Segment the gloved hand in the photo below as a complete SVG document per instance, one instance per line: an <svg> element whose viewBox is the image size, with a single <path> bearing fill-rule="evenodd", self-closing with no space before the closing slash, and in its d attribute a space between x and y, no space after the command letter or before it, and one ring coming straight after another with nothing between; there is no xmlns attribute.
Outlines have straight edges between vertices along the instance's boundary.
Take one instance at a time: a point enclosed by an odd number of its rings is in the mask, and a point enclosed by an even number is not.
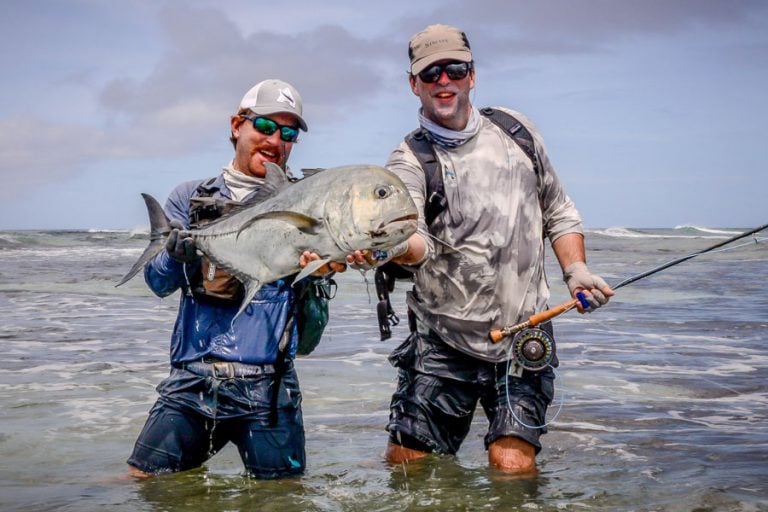
<svg viewBox="0 0 768 512"><path fill-rule="evenodd" d="M576 292L583 291L586 299L590 306L589 312L600 307L608 302L610 296L614 295L613 291L602 278L591 273L585 263L581 262L575 262L566 267L563 272L563 278L572 296L575 296ZM580 304L577 309L582 310Z"/></svg>
<svg viewBox="0 0 768 512"><path fill-rule="evenodd" d="M184 227L180 221L174 220L170 222L171 231L168 237L165 248L171 258L184 263L190 263L198 259L194 239Z"/></svg>

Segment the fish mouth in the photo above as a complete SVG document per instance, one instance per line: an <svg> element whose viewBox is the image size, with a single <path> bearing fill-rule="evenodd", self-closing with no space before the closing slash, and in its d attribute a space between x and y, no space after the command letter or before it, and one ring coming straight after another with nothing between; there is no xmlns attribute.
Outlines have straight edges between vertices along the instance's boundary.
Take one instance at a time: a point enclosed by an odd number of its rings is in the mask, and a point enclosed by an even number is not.
<svg viewBox="0 0 768 512"><path fill-rule="evenodd" d="M415 228L418 218L418 214L401 210L384 216L378 226L369 232L370 237L379 237L384 236L390 233L394 230L402 229L405 230L409 224L413 224Z"/></svg>

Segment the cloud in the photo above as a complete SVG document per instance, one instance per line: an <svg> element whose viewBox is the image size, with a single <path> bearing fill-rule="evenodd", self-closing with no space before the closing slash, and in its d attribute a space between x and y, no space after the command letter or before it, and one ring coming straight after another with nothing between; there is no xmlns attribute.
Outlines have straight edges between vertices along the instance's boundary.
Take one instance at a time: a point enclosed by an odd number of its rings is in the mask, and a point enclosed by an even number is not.
<svg viewBox="0 0 768 512"><path fill-rule="evenodd" d="M246 35L218 9L176 8L159 13L166 45L157 55L155 64L146 76L126 75L108 80L96 94L94 99L99 118L84 125L78 117L65 120L57 116L28 115L23 118L8 118L0 121L0 176L22 189L30 189L45 182L57 182L81 171L98 159L161 158L210 148L228 137L229 115L234 112L241 95L257 81L271 77L279 77L294 83L317 114L324 112L338 112L340 103L350 110L356 101L374 96L381 88L380 71L373 65L384 52L380 46L361 39L339 26L323 25L306 32L289 35L262 29ZM16 193L7 186L1 194ZM93 72L83 70L90 78Z"/></svg>
<svg viewBox="0 0 768 512"><path fill-rule="evenodd" d="M51 123L25 118L11 118L0 122L0 172L4 185L0 189L0 198L5 199L18 195L20 191L35 188L47 182L65 180L69 174L81 172L84 164L95 156L90 143L100 136L97 130L80 126Z"/></svg>
<svg viewBox="0 0 768 512"><path fill-rule="evenodd" d="M151 73L146 78L124 77L113 80L104 87L98 100L108 116L124 124L120 138L131 132L140 133L142 139L168 140L168 132L175 138L189 142L174 145L176 150L192 149L200 146L206 136L214 137L228 126L228 116L235 111L241 95L259 80L272 77L284 79L294 84L302 94L306 108L311 105L315 119L322 112L339 112L339 105L351 111L355 103L376 95L382 88L381 72L375 65L386 53L379 44L360 39L340 26L322 25L306 32L289 35L261 29L245 35L221 11L210 9L176 9L162 13L161 18L168 44ZM147 153L157 153L157 144L145 146Z"/></svg>
<svg viewBox="0 0 768 512"><path fill-rule="evenodd" d="M493 67L496 62L523 72L545 55L575 55L606 51L615 42L652 34L673 34L695 27L710 30L735 30L764 19L768 4L755 0L724 2L709 0L648 0L638 4L610 0L523 2L500 0L413 5L410 1L392 0L386 14L369 6L368 20L357 5L353 10L344 2L331 1L325 6L306 0L299 0L290 7L302 13L297 25L257 23L265 7L247 1L213 8L209 2L170 3L156 12L143 3L139 8L118 7L118 14L87 2L76 3L77 17L59 9L50 16L67 16L66 37L42 39L48 41L63 64L49 72L51 83L68 84L63 90L90 91L90 105L81 106L82 115L53 116L33 113L0 118L0 177L22 189L66 179L102 159L166 158L208 150L221 144L228 135L229 117L244 92L262 78L279 77L295 84L304 98L307 117L321 124L326 119L349 119L395 90L405 101L404 78L408 37L431 22L456 24L466 30L479 59ZM115 19L128 19L127 26L151 27L131 46L98 51L94 42ZM53 30L56 20L33 15L31 7L9 12L36 19L35 26ZM85 42L74 39L78 21L96 29ZM63 106L74 100L67 96L51 99ZM163 45L149 47L147 32ZM129 41L127 34L116 34L112 40ZM114 64L136 63L141 56L143 66ZM268 14L280 19L283 9ZM73 66L62 59L71 53ZM360 119L361 127L376 122ZM13 28L7 18L2 26Z"/></svg>
<svg viewBox="0 0 768 512"><path fill-rule="evenodd" d="M101 104L113 112L134 116L137 119L149 112L175 105L183 105L193 101L207 101L226 112L232 112L242 94L256 82L268 77L279 77L295 84L300 91L311 91L312 101L320 104L340 102L339 91L344 91L348 99L378 90L377 70L368 63L377 61L383 52L378 46L355 37L341 26L323 25L303 33L288 35L262 29L245 35L220 11L211 9L175 9L162 14L163 25L169 42L151 74L146 79L118 78L107 85L101 95ZM304 92L303 97L310 97L310 93Z"/></svg>
<svg viewBox="0 0 768 512"><path fill-rule="evenodd" d="M473 47L482 48L479 57L487 61L495 59L508 59L512 56L534 56L598 52L616 42L633 38L676 33L698 27L716 31L727 29L743 30L746 26L761 30L768 10L768 3L758 0L747 0L736 2L723 2L719 0L646 0L642 2L625 2L613 0L551 0L541 1L477 0L473 2L456 1L451 4L442 4L431 12L407 23L414 31L423 28L425 23L443 23L454 24L467 32Z"/></svg>

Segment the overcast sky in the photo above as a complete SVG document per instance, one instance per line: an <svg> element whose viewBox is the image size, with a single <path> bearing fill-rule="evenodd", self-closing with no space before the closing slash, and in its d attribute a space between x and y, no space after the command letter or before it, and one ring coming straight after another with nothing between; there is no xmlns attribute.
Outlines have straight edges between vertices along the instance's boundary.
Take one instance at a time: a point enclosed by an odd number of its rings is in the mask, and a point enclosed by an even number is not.
<svg viewBox="0 0 768 512"><path fill-rule="evenodd" d="M541 130L553 163L589 227L750 227L768 222L766 149L768 141L768 2L757 0L586 0L408 1L361 2L294 0L288 2L189 0L178 1L2 0L0 4L0 229L135 229L148 225L140 192L149 192L162 201L179 181L217 175L230 158L229 120L244 92L261 79L280 78L293 83L302 94L309 133L303 133L289 163L294 168L385 162L390 151L417 123L418 101L407 86L407 41L412 34L433 23L453 24L467 31L476 62L477 84L472 101L479 106L504 105L526 113Z"/></svg>

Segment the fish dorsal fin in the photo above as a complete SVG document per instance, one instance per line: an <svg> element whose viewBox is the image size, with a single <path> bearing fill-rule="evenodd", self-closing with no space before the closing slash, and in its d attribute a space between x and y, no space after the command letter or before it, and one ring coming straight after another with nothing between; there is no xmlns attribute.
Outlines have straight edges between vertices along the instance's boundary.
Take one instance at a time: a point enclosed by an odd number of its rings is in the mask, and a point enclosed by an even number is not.
<svg viewBox="0 0 768 512"><path fill-rule="evenodd" d="M302 168L301 171L303 175L304 178L308 178L317 174L325 170L324 168Z"/></svg>
<svg viewBox="0 0 768 512"><path fill-rule="evenodd" d="M282 188L290 184L290 183L283 169L279 166L270 162L265 162L264 165L266 171L266 175L265 177L266 183L277 189Z"/></svg>
<svg viewBox="0 0 768 512"><path fill-rule="evenodd" d="M243 224L239 229L237 235L238 236L246 229L258 221L266 219L273 219L283 221L293 225L299 230L306 233L312 234L316 233L317 227L321 225L322 221L313 217L308 216L301 213L290 211L273 211L266 212L256 215Z"/></svg>
<svg viewBox="0 0 768 512"><path fill-rule="evenodd" d="M261 202L274 196L279 192L290 184L283 170L278 166L270 162L264 164L266 172L265 180L261 187L242 204L242 208Z"/></svg>
<svg viewBox="0 0 768 512"><path fill-rule="evenodd" d="M265 165L267 172L263 182L256 191L251 194L245 201L240 202L231 200L224 197L195 197L191 198L191 202L210 204L216 207L222 212L221 216L207 223L205 227L209 227L215 224L223 223L226 219L254 205L262 202L273 197L286 187L291 184L280 167L272 163L267 162Z"/></svg>

